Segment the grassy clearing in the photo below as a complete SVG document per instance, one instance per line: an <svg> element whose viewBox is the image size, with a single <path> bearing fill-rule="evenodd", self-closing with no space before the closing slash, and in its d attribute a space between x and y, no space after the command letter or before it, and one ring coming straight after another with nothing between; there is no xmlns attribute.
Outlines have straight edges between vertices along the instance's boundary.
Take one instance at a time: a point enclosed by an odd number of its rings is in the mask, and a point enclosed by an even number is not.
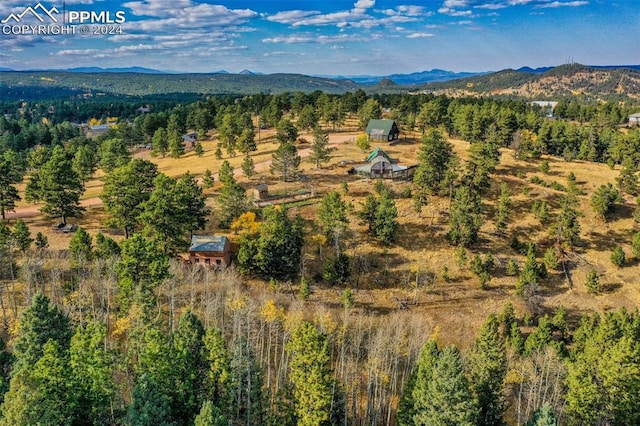
<svg viewBox="0 0 640 426"><path fill-rule="evenodd" d="M591 211L589 199L594 190L603 183L614 183L618 172L605 165L577 161L565 162L558 158L544 157L551 165L549 175L539 172L540 161L527 162L514 159L510 150L503 150L501 162L493 177L491 189L484 199L487 220L481 231L481 240L466 254L469 259L476 253L493 253L498 265L487 290L481 290L477 277L455 265L455 249L446 240L449 198L433 196L420 214L415 213L411 199L396 198L401 227L396 243L386 247L376 242L365 234L365 227L352 215L347 250L349 257L367 262L369 269L354 284L355 310L372 314L384 314L398 309L397 299L408 299L412 302L409 309L429 323L440 325L442 340L464 347L469 345L487 314L500 311L506 301L512 301L520 315L533 307L513 295L516 278L504 275L504 266L510 257L523 263L524 257L510 248L508 239L497 236L491 219L501 183L508 183L512 196L512 220L507 235L516 235L522 241L535 242L542 249L548 245L548 225L541 225L530 211L534 200L546 200L550 208L550 222L554 218L562 192L531 183L529 179L534 175L548 182L555 181L564 185L569 172L576 174L578 187L583 193L579 198L584 215L581 219L581 243L577 250L580 260L570 272L575 284L572 289L561 271L552 271L541 287L535 305L536 313L551 311L562 304L568 309L571 321L586 312L604 311L622 306L632 309L640 304L640 290L638 284L638 260L631 258L630 241L637 228L630 216L636 202L628 196L612 221L603 224ZM248 189L260 182L268 183L271 194L310 189L318 194L317 198L290 203L291 207L311 224L315 218L317 203L322 195L332 190L341 191L343 182L348 182L349 192L345 199L358 210L366 195L373 191L374 182L346 175L350 165L340 166L341 161L360 161L367 155L353 144L358 132L341 132L330 135L331 142L336 148L330 163L319 168L303 159L302 170L309 180L304 182L283 183L269 173L267 163L276 147L272 133L262 132L258 151L252 155L257 166L257 175L250 180L238 174L239 182ZM215 158L215 136L203 142L205 156L197 157L192 151L179 159L151 157L148 150L137 154L158 164L160 171L174 177L188 171L200 177L207 168L216 173L222 161ZM394 158L406 165L415 163L421 135L409 134L395 145L372 143L371 150L380 145ZM314 293L308 302L310 309L340 308L340 289L313 282ZM48 236L52 249L67 249L71 235L55 233L50 229L55 220L46 220L38 216L25 219L34 234L39 231ZM117 239L122 239L120 232L104 228L102 208L87 209L85 217L74 222L94 233L101 231ZM584 285L589 268L597 269L605 291L598 296L588 294ZM316 247L310 242L305 252L307 274L311 277L320 270ZM618 244L623 247L629 260L624 268L613 267L609 259L611 249ZM87 185L86 199L100 195L103 175L98 174ZM468 142L451 140L455 150L464 159L467 155ZM206 193L215 218L215 194L219 187L219 182ZM396 194L402 194L409 182L396 181L388 183ZM259 292L269 291L264 283L250 280L249 284ZM446 282L439 276L444 266L449 270L450 279ZM240 167L242 155L227 160L235 167ZM206 232L229 232L214 228L214 219ZM300 135L310 141L310 135ZM309 145L300 145L301 151Z"/></svg>

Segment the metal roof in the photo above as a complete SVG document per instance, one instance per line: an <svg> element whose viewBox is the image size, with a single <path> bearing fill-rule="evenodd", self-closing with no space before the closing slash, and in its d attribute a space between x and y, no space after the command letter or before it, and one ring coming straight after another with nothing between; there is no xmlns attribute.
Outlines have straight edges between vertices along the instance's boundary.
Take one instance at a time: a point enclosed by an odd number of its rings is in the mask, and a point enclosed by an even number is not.
<svg viewBox="0 0 640 426"><path fill-rule="evenodd" d="M381 134L386 136L390 134L392 129L395 122L394 120L384 119L372 119L368 122L366 130L366 134L370 135L373 134L379 135ZM382 130L382 133L379 131Z"/></svg>
<svg viewBox="0 0 640 426"><path fill-rule="evenodd" d="M191 245L188 252L223 252L228 243L228 240L226 236L218 236L196 235L192 235Z"/></svg>

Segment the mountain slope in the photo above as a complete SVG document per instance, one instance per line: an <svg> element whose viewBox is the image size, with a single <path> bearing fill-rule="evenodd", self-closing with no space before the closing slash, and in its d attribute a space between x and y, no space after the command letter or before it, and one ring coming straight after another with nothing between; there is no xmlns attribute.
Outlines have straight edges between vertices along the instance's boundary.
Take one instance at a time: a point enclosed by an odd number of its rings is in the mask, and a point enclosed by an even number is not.
<svg viewBox="0 0 640 426"><path fill-rule="evenodd" d="M359 89L360 85L348 80L333 80L325 78L312 77L296 74L245 75L235 74L155 74L127 73L125 77L119 73L87 73L53 72L41 71L43 72L0 72L0 94L12 93L14 97L29 90L58 89L62 91L68 91L70 95L80 92L101 92L110 94L139 96L156 94L179 93L214 94L252 94L260 92L273 93L280 93L288 91L304 91L308 92L318 90L330 93L342 93Z"/></svg>
<svg viewBox="0 0 640 426"><path fill-rule="evenodd" d="M432 92L457 96L464 95L511 95L529 98L541 98L560 97L572 95L583 95L595 98L628 97L633 98L640 98L640 71L633 66L616 68L604 67L593 67L576 64L571 64L553 68L543 72L507 70L487 75L474 77L442 83L433 83L422 85L420 89Z"/></svg>

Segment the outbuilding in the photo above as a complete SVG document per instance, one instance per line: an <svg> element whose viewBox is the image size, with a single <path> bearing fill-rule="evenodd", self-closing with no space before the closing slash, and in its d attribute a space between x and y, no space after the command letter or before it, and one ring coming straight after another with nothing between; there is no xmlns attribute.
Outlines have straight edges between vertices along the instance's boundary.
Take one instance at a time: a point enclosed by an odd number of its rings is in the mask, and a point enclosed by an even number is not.
<svg viewBox="0 0 640 426"><path fill-rule="evenodd" d="M366 134L370 140L391 141L398 140L400 132L395 120L385 119L371 119L368 124L366 130Z"/></svg>
<svg viewBox="0 0 640 426"><path fill-rule="evenodd" d="M191 264L199 264L216 268L226 268L230 263L230 243L228 238L223 235L192 235L191 245L189 249L189 260Z"/></svg>

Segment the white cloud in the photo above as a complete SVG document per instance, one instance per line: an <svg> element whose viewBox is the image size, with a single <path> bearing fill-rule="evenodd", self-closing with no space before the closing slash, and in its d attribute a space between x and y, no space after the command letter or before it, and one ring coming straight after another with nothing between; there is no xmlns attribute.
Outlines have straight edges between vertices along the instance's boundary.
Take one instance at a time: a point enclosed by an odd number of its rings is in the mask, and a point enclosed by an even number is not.
<svg viewBox="0 0 640 426"><path fill-rule="evenodd" d="M473 13L469 10L458 10L446 7L441 7L438 11L439 13L448 15L453 16L469 16Z"/></svg>
<svg viewBox="0 0 640 426"><path fill-rule="evenodd" d="M373 7L375 4L375 0L357 0L355 4L354 3L354 8L359 9L367 9Z"/></svg>
<svg viewBox="0 0 640 426"><path fill-rule="evenodd" d="M266 18L268 21L281 23L288 24L292 24L299 20L315 15L319 15L321 13L319 11L307 10L292 10L288 11L282 11L270 16Z"/></svg>
<svg viewBox="0 0 640 426"><path fill-rule="evenodd" d="M541 4L536 6L538 8L547 8L570 7L578 7L587 5L590 3L587 1L569 1L565 2L561 1L553 1L553 2Z"/></svg>
<svg viewBox="0 0 640 426"><path fill-rule="evenodd" d="M352 34L328 35L306 34L296 34L294 35L273 37L262 39L262 43L291 44L301 44L310 43L325 44L363 41L380 38L380 35L371 35L365 38L361 36Z"/></svg>
<svg viewBox="0 0 640 426"><path fill-rule="evenodd" d="M408 35L407 34L407 38L413 39L422 38L429 38L434 36L433 34L429 33L413 33Z"/></svg>

